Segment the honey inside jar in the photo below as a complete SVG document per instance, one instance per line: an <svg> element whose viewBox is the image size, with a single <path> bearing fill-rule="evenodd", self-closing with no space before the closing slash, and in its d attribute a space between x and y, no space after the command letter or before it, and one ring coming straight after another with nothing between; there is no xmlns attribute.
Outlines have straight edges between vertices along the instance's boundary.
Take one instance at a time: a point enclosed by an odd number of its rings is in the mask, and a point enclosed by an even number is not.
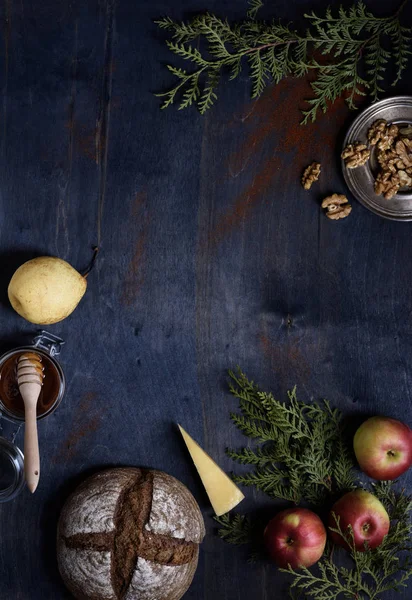
<svg viewBox="0 0 412 600"><path fill-rule="evenodd" d="M18 418L24 418L24 403L19 391L16 375L16 368L19 357L23 354L28 355L28 352L19 352L14 354L4 362L0 369L0 401L9 412ZM37 357L41 358L44 376L42 388L37 403L37 417L41 416L48 412L56 402L58 398L61 384L59 372L51 360L42 354L38 353L32 353Z"/></svg>

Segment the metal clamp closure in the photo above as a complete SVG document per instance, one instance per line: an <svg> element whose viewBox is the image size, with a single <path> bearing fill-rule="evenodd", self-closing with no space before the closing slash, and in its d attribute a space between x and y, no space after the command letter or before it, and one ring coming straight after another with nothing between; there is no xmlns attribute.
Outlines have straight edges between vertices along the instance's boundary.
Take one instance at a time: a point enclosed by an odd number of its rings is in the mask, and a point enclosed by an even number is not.
<svg viewBox="0 0 412 600"><path fill-rule="evenodd" d="M38 348L40 348L48 352L52 357L60 355L61 348L65 341L59 337L55 335L44 330L41 330L37 336L33 340L33 345Z"/></svg>

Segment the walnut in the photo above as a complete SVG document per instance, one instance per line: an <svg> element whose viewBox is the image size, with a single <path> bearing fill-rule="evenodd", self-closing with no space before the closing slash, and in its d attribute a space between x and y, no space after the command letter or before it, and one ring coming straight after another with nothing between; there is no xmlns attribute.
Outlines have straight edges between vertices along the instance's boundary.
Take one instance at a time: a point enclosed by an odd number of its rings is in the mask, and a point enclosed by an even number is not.
<svg viewBox="0 0 412 600"><path fill-rule="evenodd" d="M379 150L385 150L390 149L393 143L398 134L398 127L395 125L390 125L386 130L384 134L381 138L377 145Z"/></svg>
<svg viewBox="0 0 412 600"><path fill-rule="evenodd" d="M379 150L383 150L382 151L390 149L393 143L399 132L398 126L393 124L389 125L384 119L379 119L372 124L368 131L368 141L372 146L377 144Z"/></svg>
<svg viewBox="0 0 412 600"><path fill-rule="evenodd" d="M353 169L363 165L369 160L370 155L370 151L367 146L359 142L355 142L354 144L350 144L346 146L341 155L342 159L344 159L347 168Z"/></svg>
<svg viewBox="0 0 412 600"><path fill-rule="evenodd" d="M400 185L400 187L410 187L412 184L412 177L404 170L399 170L397 174L398 174Z"/></svg>
<svg viewBox="0 0 412 600"><path fill-rule="evenodd" d="M392 170L392 164L396 170L395 166L394 166L396 162L400 160L398 155L393 149L389 149L391 150L377 152L377 159L380 165L383 170Z"/></svg>
<svg viewBox="0 0 412 600"><path fill-rule="evenodd" d="M321 169L321 163L314 162L306 168L301 179L304 189L309 190L314 182L318 180L320 175Z"/></svg>
<svg viewBox="0 0 412 600"><path fill-rule="evenodd" d="M382 195L387 199L392 199L401 187L412 187L412 125L400 128L396 125L392 124L388 124L385 120L381 119L374 122L368 131L368 140L371 145L377 145L377 152L376 157L381 169L376 177L374 187L376 194Z"/></svg>
<svg viewBox="0 0 412 600"><path fill-rule="evenodd" d="M397 141L395 145L395 150L400 160L403 164L403 168L412 167L412 155L411 151L412 149L410 145L412 141L406 138Z"/></svg>
<svg viewBox="0 0 412 600"><path fill-rule="evenodd" d="M399 169L404 169L405 165L400 160L396 158L397 159L390 159L387 163L386 167L383 168L384 171L388 170L395 174L397 173Z"/></svg>
<svg viewBox="0 0 412 600"><path fill-rule="evenodd" d="M368 140L369 144L373 146L376 145L383 135L385 131L387 126L387 122L383 119L379 119L372 124L368 131Z"/></svg>
<svg viewBox="0 0 412 600"><path fill-rule="evenodd" d="M396 194L399 189L400 185L400 179L398 173L395 174L388 170L389 171L380 171L376 179L374 188L377 195L383 194L385 199L390 199Z"/></svg>
<svg viewBox="0 0 412 600"><path fill-rule="evenodd" d="M325 212L326 216L331 219L336 220L347 217L351 213L352 208L347 199L344 195L335 193L330 196L326 197L322 202L322 208L326 209Z"/></svg>
<svg viewBox="0 0 412 600"><path fill-rule="evenodd" d="M377 159L383 171L390 171L395 174L399 169L406 169L406 166L403 162L399 157L398 153L391 149L387 151L381 151L377 153Z"/></svg>

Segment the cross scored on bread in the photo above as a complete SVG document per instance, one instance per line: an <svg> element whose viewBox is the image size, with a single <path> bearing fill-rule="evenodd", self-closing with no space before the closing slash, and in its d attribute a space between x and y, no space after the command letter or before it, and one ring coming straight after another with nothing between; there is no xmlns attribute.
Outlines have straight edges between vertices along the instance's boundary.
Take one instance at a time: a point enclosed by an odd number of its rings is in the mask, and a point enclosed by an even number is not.
<svg viewBox="0 0 412 600"><path fill-rule="evenodd" d="M199 544L204 535L203 519L195 501L185 486L170 476L160 472L131 469L110 469L88 479L69 500L64 509L60 520L58 537L59 565L63 578L76 597L97 600L111 598L115 600L158 597L173 600L181 597L191 581L197 564ZM151 564L153 581L158 587L163 572L168 589L162 596L149 592L150 582L146 572L143 579L139 570ZM90 581L97 563L98 575L109 583L108 589L103 589L101 584L97 586ZM84 567L84 561L90 561L86 568L87 577L84 582L80 572ZM169 580L173 572L174 589ZM104 558L110 557L110 565Z"/></svg>

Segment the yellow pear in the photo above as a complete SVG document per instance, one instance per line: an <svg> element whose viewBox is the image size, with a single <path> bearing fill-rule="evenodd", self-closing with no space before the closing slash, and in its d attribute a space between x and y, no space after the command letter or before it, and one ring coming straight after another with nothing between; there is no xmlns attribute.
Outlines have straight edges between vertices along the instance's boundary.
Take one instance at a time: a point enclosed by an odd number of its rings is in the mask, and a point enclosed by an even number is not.
<svg viewBox="0 0 412 600"><path fill-rule="evenodd" d="M68 317L74 310L85 293L87 286L87 280L67 262L59 258L43 256L27 261L17 269L12 277L8 287L8 296L12 306L16 312L31 323L45 325L56 323Z"/></svg>

